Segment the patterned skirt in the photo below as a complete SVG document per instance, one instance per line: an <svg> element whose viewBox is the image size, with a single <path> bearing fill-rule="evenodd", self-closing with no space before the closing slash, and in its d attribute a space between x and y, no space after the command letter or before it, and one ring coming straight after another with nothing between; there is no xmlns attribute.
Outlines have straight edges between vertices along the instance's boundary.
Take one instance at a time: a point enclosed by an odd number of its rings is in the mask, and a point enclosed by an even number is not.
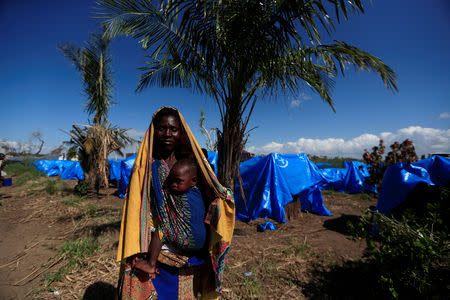
<svg viewBox="0 0 450 300"><path fill-rule="evenodd" d="M157 266L160 273L153 279L149 279L147 274L133 267L133 258L128 258L119 280L118 293L119 299L133 300L156 299L199 299L201 295L201 288L206 269L204 261L195 257L190 258L169 252L162 251L159 256Z"/></svg>

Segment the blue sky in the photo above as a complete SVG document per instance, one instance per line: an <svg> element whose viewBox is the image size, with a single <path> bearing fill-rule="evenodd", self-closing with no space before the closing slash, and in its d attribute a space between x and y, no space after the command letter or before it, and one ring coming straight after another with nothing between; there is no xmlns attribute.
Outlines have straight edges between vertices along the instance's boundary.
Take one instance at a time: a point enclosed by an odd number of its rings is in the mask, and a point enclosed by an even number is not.
<svg viewBox="0 0 450 300"><path fill-rule="evenodd" d="M297 98L280 95L277 101L260 100L248 128L257 127L252 133L246 148L257 153L281 152L286 154L303 152L320 155L360 157L363 149L373 147L381 137L389 144L396 140L413 139L418 153L450 153L450 96L449 91L450 81L450 1L444 0L425 1L421 0L373 0L373 5L365 1L366 14L352 15L349 20L337 26L337 32L330 38L344 41L381 58L397 73L399 92L393 93L386 89L376 74L349 69L345 76L337 78L333 96L336 113L306 86ZM80 76L57 48L58 43L72 42L81 46L91 33L97 30L97 20L92 18L95 1L45 0L17 0L0 3L0 27L2 31L2 46L0 50L0 102L3 106L0 121L0 144L18 142L29 145L31 133L39 129L46 142L46 151L54 148L69 137L60 130L69 131L73 123L87 123ZM200 109L206 110L207 127L220 127L218 111L212 99L177 88L160 89L151 87L140 93L135 93L144 53L134 40L122 37L113 41L111 48L115 86L114 99L117 103L111 109L110 120L121 127L132 128L132 133L139 137L145 131L154 111L162 105L171 105L180 109L201 145L205 144L198 128Z"/></svg>

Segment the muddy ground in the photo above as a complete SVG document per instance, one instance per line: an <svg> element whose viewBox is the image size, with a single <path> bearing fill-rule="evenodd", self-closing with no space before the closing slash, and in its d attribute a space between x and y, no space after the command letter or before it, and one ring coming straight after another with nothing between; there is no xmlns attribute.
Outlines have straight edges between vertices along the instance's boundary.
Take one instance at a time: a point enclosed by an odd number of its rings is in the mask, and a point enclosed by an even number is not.
<svg viewBox="0 0 450 300"><path fill-rule="evenodd" d="M123 200L113 194L116 189L112 187L102 191L100 196L80 200L72 193L75 182L43 177L20 186L0 187L0 299L110 299L114 293L118 272L118 265L115 261ZM345 266L360 259L366 242L352 239L346 226L347 222L356 222L362 211L376 204L376 199L364 194L350 195L336 192L324 191L325 206L332 212L334 216L321 216L299 211L295 205L290 208L288 223L275 223L277 229L273 231L257 232L256 225L266 220L256 220L249 223L237 222L225 272L223 298L228 299L310 299L335 298L358 298L362 295L354 292L354 284L358 285L357 278ZM61 256L61 247L69 241L89 238L98 240L99 248L76 265L62 272L67 262L67 257ZM53 179L61 187L50 195L44 187Z"/></svg>

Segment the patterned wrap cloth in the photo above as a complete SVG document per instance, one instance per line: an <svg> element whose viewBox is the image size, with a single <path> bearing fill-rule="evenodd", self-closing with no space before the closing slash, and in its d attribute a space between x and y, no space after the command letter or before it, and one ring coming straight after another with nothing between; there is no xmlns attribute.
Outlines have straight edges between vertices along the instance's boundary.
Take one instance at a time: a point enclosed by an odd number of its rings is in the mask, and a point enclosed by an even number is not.
<svg viewBox="0 0 450 300"><path fill-rule="evenodd" d="M162 160L154 160L152 164L152 184L151 195L154 200L152 204L152 215L157 217L156 226L164 243L184 252L191 252L201 250L204 245L206 237L206 230L204 221L205 213L205 207L200 190L196 186L192 187L183 193L178 195L166 190L164 184L170 171L169 166Z"/></svg>
<svg viewBox="0 0 450 300"><path fill-rule="evenodd" d="M229 249L234 228L235 216L235 207L231 191L222 186L218 181L186 122L181 114L176 109L172 108L179 116L184 137L184 144L193 155L198 164L202 185L206 214L204 221L208 229L207 250L208 254L204 259L193 256L185 256L169 252L161 251L158 260L160 274L154 280L149 280L133 269L133 257L148 253L152 227L158 228L162 241L171 240L176 243L176 237L168 236L170 230L164 234L164 226L159 226L164 220L151 214L151 207L158 207L152 180L152 169L161 167L161 161L153 167L154 117L162 108L154 114L152 122L144 137L134 164L126 198L124 204L117 260L121 262L121 267L119 283L119 296L123 299L157 299L159 293L160 298L171 299L190 299L198 296L194 290L201 294L202 299L217 299L222 290L222 284L225 259ZM196 248L195 243L186 245L186 249ZM190 232L191 237L202 236L196 232ZM174 285L178 287L175 293L171 293ZM163 202L169 198L162 197Z"/></svg>

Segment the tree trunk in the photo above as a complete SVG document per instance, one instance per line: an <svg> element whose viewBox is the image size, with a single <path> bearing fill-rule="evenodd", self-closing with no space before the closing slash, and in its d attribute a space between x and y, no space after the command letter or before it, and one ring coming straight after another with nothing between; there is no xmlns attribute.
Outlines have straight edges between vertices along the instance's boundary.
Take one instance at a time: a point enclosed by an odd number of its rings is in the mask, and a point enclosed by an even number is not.
<svg viewBox="0 0 450 300"><path fill-rule="evenodd" d="M109 165L107 159L107 153L101 143L103 141L97 141L98 143L94 145L90 152L88 153L85 151L81 151L80 159L80 163L82 168L84 172L85 180L88 184L88 188L90 192L94 192L98 195L101 188L108 187L108 175Z"/></svg>
<svg viewBox="0 0 450 300"><path fill-rule="evenodd" d="M223 131L218 133L218 178L222 185L233 190L236 176L239 168L243 147L245 128L242 128L242 118L239 107L235 107L231 106L225 113L223 127Z"/></svg>
<svg viewBox="0 0 450 300"><path fill-rule="evenodd" d="M38 150L35 154L35 155L39 155L42 150L44 143L44 141L42 140L40 141L41 143Z"/></svg>

